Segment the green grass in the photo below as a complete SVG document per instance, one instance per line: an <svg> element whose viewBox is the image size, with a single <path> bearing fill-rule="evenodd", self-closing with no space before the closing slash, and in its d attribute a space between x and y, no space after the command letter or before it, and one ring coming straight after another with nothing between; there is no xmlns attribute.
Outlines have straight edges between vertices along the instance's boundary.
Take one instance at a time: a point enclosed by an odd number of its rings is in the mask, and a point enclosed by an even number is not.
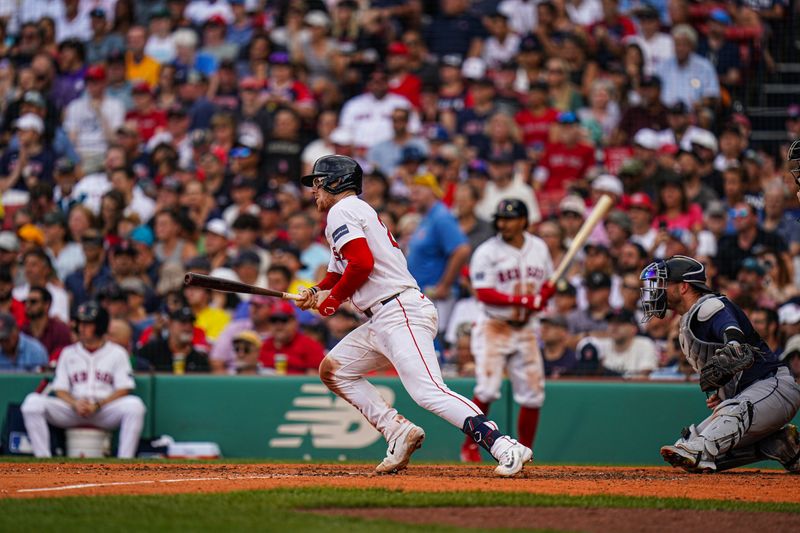
<svg viewBox="0 0 800 533"><path fill-rule="evenodd" d="M391 532L397 531L454 532L460 528L440 526L412 526L384 521L312 515L301 510L312 508L373 507L421 507L540 506L641 508L800 513L800 504L776 503L752 503L728 501L608 496L585 496L545 495L518 493L462 492L427 493L372 489L305 488L231 492L227 493L127 496L109 496L0 500L0 531L147 531L273 531L297 533L306 531L355 533L372 531ZM435 523L435 515L431 512L431 521Z"/></svg>

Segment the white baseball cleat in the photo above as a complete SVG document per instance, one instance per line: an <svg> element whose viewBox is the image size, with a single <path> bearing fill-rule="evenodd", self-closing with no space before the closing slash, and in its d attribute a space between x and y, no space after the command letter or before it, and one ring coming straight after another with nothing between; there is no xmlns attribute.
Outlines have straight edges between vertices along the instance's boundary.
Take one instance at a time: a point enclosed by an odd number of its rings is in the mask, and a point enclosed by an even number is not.
<svg viewBox="0 0 800 533"><path fill-rule="evenodd" d="M525 463L531 461L533 456L531 449L517 442L516 442L504 452L498 460L499 463L495 470L495 474L499 476L506 477L512 476L521 471Z"/></svg>
<svg viewBox="0 0 800 533"><path fill-rule="evenodd" d="M422 428L411 423L408 423L408 427L390 444L385 458L375 469L377 474L396 473L406 468L414 451L420 448L425 438L425 433Z"/></svg>
<svg viewBox="0 0 800 533"><path fill-rule="evenodd" d="M716 464L711 461L705 461L701 460L700 453L689 450L679 444L672 446L664 446L660 449L660 453L665 461L676 467L681 468L690 473L711 473L716 471Z"/></svg>

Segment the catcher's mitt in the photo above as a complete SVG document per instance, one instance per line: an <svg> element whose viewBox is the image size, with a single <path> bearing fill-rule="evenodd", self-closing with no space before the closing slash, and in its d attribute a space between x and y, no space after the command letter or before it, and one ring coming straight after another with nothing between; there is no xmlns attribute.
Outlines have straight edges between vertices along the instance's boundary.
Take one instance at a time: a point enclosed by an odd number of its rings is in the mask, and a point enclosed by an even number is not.
<svg viewBox="0 0 800 533"><path fill-rule="evenodd" d="M760 349L747 344L729 344L717 350L714 354L701 369L700 382L701 390L705 392L715 391L723 387L739 372L751 366L756 356L760 354Z"/></svg>

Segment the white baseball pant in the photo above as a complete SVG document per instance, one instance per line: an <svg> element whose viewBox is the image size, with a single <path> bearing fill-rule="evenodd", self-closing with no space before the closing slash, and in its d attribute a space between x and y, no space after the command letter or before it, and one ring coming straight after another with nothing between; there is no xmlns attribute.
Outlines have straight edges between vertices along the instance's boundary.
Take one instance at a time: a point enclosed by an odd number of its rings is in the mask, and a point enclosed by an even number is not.
<svg viewBox="0 0 800 533"><path fill-rule="evenodd" d="M538 408L543 405L545 396L544 388L545 384L543 362L534 329L531 324L517 329L504 321L486 317L476 323L471 333L471 348L475 358L476 378L475 397L482 402L490 403L499 399L505 369L511 382L514 401L523 407Z"/></svg>
<svg viewBox="0 0 800 533"><path fill-rule="evenodd" d="M31 392L25 399L21 407L27 433L36 457L51 457L49 423L60 428L78 427L87 425L109 430L120 428L118 451L118 458L132 458L136 453L144 421L146 408L139 396L127 395L102 406L100 410L88 417L80 417L68 403L58 398Z"/></svg>
<svg viewBox="0 0 800 533"><path fill-rule="evenodd" d="M417 404L443 418L461 430L467 418L484 414L471 401L450 390L443 380L434 347L433 340L437 333L437 315L435 306L417 289L409 289L377 310L371 319L350 333L331 350L320 366L320 377L329 389L354 405L389 442L401 432L407 420L384 400L376 388L363 377L369 373L393 365L397 371L405 389Z"/></svg>

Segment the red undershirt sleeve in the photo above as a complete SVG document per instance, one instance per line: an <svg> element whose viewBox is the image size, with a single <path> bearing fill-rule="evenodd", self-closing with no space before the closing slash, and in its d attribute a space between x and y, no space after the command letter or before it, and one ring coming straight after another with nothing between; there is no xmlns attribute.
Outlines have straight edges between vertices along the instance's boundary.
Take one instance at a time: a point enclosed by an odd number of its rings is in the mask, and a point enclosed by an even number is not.
<svg viewBox="0 0 800 533"><path fill-rule="evenodd" d="M480 288L476 290L476 295L478 300L488 305L503 306L524 305L523 300L524 296L514 296L502 293L492 288Z"/></svg>
<svg viewBox="0 0 800 533"><path fill-rule="evenodd" d="M346 300L352 296L356 290L362 286L367 280L374 267L374 258L365 238L356 238L346 243L340 251L342 256L347 260L347 265L341 277L335 284L331 291L331 297L341 302Z"/></svg>
<svg viewBox="0 0 800 533"><path fill-rule="evenodd" d="M336 272L328 271L325 277L315 285L322 290L329 290L333 288L337 282L341 279L342 275Z"/></svg>

